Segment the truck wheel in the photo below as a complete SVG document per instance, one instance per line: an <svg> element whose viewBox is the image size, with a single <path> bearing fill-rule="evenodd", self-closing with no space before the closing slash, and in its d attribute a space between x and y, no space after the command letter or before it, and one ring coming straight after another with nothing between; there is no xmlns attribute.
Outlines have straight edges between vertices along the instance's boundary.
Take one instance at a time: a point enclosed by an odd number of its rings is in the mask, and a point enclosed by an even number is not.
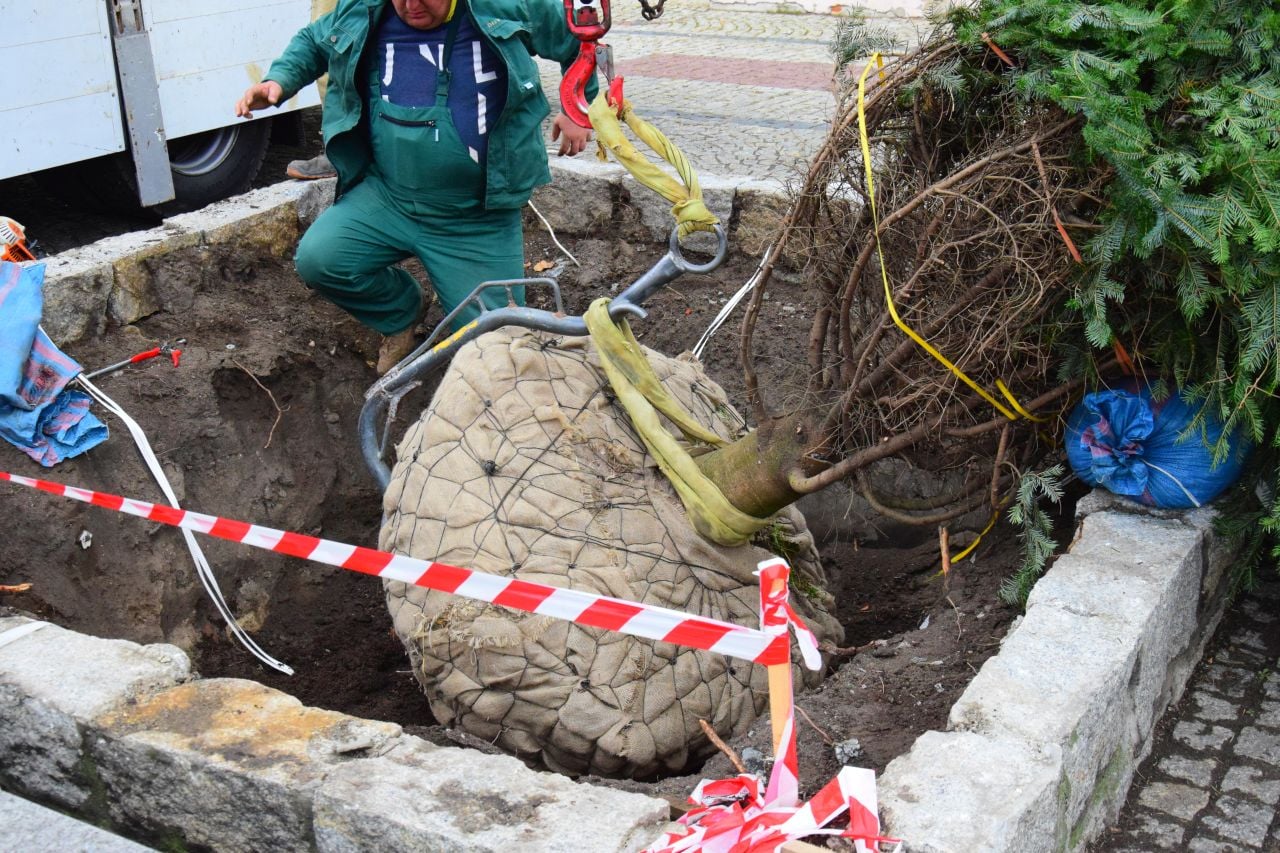
<svg viewBox="0 0 1280 853"><path fill-rule="evenodd" d="M175 200L158 206L160 212L166 215L195 209L225 198L245 192L256 177L263 161L271 135L271 121L260 119L168 141L169 155L175 190Z"/></svg>
<svg viewBox="0 0 1280 853"><path fill-rule="evenodd" d="M42 186L71 202L88 205L101 210L163 217L196 209L247 190L258 173L270 140L272 119L261 119L167 141L175 192L174 200L147 208L139 206L133 163L125 153L64 166L39 174Z"/></svg>

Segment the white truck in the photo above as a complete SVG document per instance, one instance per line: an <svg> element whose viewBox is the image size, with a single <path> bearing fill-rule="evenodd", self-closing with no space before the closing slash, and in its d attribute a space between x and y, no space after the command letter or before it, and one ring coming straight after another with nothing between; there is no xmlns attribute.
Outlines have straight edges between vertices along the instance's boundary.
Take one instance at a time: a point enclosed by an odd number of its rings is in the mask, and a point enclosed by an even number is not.
<svg viewBox="0 0 1280 853"><path fill-rule="evenodd" d="M194 208L247 189L261 164L276 119L300 127L293 111L320 103L313 85L278 110L265 111L251 123L234 117L234 103L249 84L257 82L294 33L312 19L312 0L0 0L0 179L37 172L109 206L159 207L163 211Z"/></svg>

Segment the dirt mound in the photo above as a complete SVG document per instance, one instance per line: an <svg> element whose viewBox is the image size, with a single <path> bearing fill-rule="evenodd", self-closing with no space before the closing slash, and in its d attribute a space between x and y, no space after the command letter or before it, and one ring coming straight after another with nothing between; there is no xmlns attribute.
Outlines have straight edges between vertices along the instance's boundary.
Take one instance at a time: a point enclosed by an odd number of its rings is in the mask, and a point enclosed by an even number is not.
<svg viewBox="0 0 1280 853"><path fill-rule="evenodd" d="M257 521L275 527L366 541L379 516L379 494L356 463L352 435L362 393L372 377L367 364L374 338L291 282L292 272L276 262L245 262L226 249L192 249L166 261L164 309L137 326L117 329L100 339L66 347L88 371L128 357L161 342L186 338L177 368L160 358L99 378L96 383L143 426L183 505L206 512ZM167 641L191 650L202 636L222 632L200 588L180 535L128 517L9 492L0 496L0 509L10 520L0 561L0 576L23 577L35 584L28 598L11 601L91 633L146 642ZM270 598L280 583L304 576L312 582L339 571L205 538L202 543L244 628L257 631L271 612ZM163 500L123 426L110 418L111 439L87 454L39 475L146 500ZM13 455L6 468L31 475L38 469Z"/></svg>

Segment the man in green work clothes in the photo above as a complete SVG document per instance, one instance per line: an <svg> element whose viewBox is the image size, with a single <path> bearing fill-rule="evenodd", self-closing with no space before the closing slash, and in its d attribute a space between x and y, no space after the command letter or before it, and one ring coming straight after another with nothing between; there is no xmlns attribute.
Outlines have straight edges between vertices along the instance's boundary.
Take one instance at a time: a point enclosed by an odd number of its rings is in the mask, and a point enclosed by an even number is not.
<svg viewBox="0 0 1280 853"><path fill-rule="evenodd" d="M295 260L300 277L311 287L384 336L377 364L381 375L415 348L414 329L422 313L422 294L412 275L393 265L413 254L421 260L447 314L481 282L523 277L522 208L534 187L550 181L540 121L550 113L532 54L559 60L566 69L580 47L567 28L562 5L554 0L339 0L335 9L299 32L260 83L250 87L235 107L239 116L282 102L328 71L322 126L327 154L338 174L337 202L317 219L300 241ZM589 141L589 131L558 114L551 129L561 154L578 154ZM455 323L459 328L479 314L474 307ZM506 296L494 297L488 307L502 307Z"/></svg>

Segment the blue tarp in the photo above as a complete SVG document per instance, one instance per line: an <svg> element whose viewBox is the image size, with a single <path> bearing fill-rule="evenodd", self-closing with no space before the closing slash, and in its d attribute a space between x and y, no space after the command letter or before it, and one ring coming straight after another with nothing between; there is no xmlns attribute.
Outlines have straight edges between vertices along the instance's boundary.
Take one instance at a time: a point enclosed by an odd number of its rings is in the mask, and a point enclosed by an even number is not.
<svg viewBox="0 0 1280 853"><path fill-rule="evenodd" d="M81 367L58 349L39 327L42 316L44 265L0 262L0 436L46 467L80 454L107 439L107 426L88 411L92 399L83 392L65 390L67 384L81 372Z"/></svg>

